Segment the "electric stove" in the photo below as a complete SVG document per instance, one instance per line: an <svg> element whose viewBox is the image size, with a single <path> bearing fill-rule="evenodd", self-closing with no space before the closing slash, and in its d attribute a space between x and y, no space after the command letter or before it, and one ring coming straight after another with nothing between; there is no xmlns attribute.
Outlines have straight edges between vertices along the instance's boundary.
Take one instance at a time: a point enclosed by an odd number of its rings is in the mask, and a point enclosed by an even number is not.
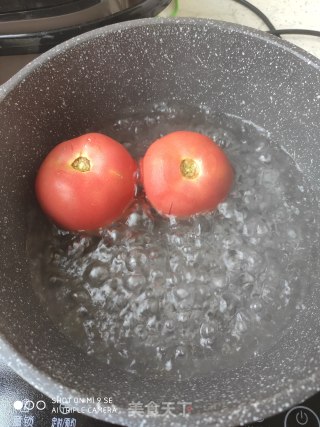
<svg viewBox="0 0 320 427"><path fill-rule="evenodd" d="M0 362L0 427L110 427L116 425L106 422L97 420L80 413L72 411L72 407L68 407L47 397L31 386L3 363L4 362ZM320 427L320 392L304 402L291 408L286 411L269 418L260 420L246 426L263 427ZM138 416L133 411L131 416ZM91 400L96 397L90 396Z"/></svg>

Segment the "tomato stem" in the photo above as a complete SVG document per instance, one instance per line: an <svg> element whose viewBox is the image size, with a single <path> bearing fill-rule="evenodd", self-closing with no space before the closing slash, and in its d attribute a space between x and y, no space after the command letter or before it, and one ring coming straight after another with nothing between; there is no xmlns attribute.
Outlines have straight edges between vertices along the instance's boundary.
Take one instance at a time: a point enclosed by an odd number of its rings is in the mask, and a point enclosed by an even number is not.
<svg viewBox="0 0 320 427"><path fill-rule="evenodd" d="M74 160L71 166L77 171L82 172L86 172L90 171L91 167L89 159L85 157L80 156Z"/></svg>
<svg viewBox="0 0 320 427"><path fill-rule="evenodd" d="M196 161L192 159L188 158L181 160L180 166L180 170L183 177L190 179L194 179L198 177L199 173L199 167Z"/></svg>

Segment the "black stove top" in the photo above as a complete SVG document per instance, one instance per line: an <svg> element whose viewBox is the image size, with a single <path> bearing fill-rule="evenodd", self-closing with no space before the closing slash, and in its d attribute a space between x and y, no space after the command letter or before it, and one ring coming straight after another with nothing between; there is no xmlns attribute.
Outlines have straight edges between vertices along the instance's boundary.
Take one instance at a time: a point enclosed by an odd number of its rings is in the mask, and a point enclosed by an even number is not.
<svg viewBox="0 0 320 427"><path fill-rule="evenodd" d="M76 412L68 412L68 409L58 404L39 392L22 379L4 364L0 362L0 427L110 427L115 425L105 422L99 421ZM251 426L262 427L320 427L320 392L306 401L292 408L285 412L249 425Z"/></svg>

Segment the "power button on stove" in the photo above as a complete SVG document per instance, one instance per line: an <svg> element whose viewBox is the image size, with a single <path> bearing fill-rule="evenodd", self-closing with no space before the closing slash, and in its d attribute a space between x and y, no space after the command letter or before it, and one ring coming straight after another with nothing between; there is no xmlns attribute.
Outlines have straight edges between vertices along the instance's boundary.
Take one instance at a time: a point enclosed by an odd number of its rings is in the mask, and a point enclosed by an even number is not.
<svg viewBox="0 0 320 427"><path fill-rule="evenodd" d="M303 426L307 424L309 419L309 418L306 412L304 412L301 408L298 413L296 415L296 420L299 425Z"/></svg>
<svg viewBox="0 0 320 427"><path fill-rule="evenodd" d="M320 427L320 420L316 413L308 407L302 406L297 406L290 409L287 413L284 422L284 427L297 427L301 426L308 427Z"/></svg>

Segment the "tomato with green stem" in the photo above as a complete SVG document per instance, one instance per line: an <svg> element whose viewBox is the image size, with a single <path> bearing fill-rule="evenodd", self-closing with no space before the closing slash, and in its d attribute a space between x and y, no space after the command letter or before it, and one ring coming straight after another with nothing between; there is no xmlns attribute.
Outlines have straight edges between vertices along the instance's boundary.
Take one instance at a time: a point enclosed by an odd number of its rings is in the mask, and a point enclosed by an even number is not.
<svg viewBox="0 0 320 427"><path fill-rule="evenodd" d="M123 145L108 136L97 133L89 133L61 143L51 150L41 165L36 178L35 187L37 197L40 205L46 214L61 227L70 230L95 230L110 224L123 216L134 199L136 191L137 164Z"/></svg>
<svg viewBox="0 0 320 427"><path fill-rule="evenodd" d="M233 183L234 173L232 166L223 150L210 138L197 132L185 131L176 131L160 138L151 144L140 163L140 174L146 196L150 203L160 214L181 217L187 217L194 214L211 211L215 209L219 203L225 199L230 191Z"/></svg>

